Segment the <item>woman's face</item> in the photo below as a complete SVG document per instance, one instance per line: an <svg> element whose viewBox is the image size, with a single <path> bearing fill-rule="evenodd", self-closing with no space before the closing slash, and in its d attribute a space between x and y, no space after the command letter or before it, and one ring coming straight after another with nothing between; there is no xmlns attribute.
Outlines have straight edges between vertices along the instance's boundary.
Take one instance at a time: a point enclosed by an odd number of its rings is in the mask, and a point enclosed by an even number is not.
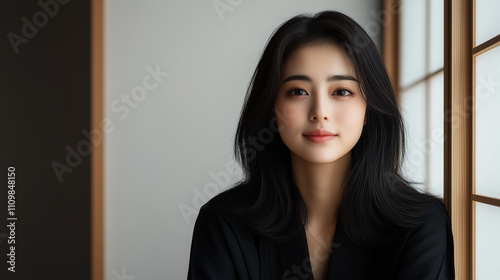
<svg viewBox="0 0 500 280"><path fill-rule="evenodd" d="M280 136L287 147L297 156L311 163L326 163L333 162L350 152L360 138L365 121L366 103L362 97L352 63L345 53L338 46L331 44L307 45L294 51L285 63L282 80L275 103L277 122ZM314 130L323 130L336 136L309 136L316 134L325 134Z"/></svg>

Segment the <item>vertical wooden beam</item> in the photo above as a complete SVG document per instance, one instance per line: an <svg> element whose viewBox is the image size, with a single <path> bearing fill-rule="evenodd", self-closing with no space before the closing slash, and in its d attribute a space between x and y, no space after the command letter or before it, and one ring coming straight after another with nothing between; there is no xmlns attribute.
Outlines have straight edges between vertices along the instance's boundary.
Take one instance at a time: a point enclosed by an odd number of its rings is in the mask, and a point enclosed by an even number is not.
<svg viewBox="0 0 500 280"><path fill-rule="evenodd" d="M445 118L444 128L445 136L445 155L444 159L445 171L445 199L450 213L455 245L455 261L456 279L471 279L471 200L472 166L472 109L470 105L472 88L471 77L472 24L470 11L471 7L470 0L445 0L445 70L444 74L445 94L444 106Z"/></svg>
<svg viewBox="0 0 500 280"><path fill-rule="evenodd" d="M101 133L102 138L100 143L92 143L91 173L92 195L91 193L92 243L91 257L92 275L93 280L104 280L104 261L103 234L104 230L103 217L103 167L103 162L104 140L105 134ZM92 131L100 131L101 127L99 125L103 119L103 27L103 0L92 0L91 5L91 72L91 86L92 92L91 99L91 125Z"/></svg>
<svg viewBox="0 0 500 280"><path fill-rule="evenodd" d="M425 127L425 131L424 133L425 139L431 139L431 119L430 115L429 108L431 108L431 96L437 93L432 94L431 91L431 76L430 78L431 52L431 0L426 0L425 7L425 18L424 16L425 24L425 74L426 78L424 82L425 90L425 102L424 108L426 112L424 117ZM425 178L430 178L431 168L431 156L427 154L425 157ZM425 183L424 191L430 193L430 185ZM443 197L444 195L444 186L443 188Z"/></svg>
<svg viewBox="0 0 500 280"><path fill-rule="evenodd" d="M399 103L399 15L401 11L400 4L400 0L384 0L384 9L386 17L384 28L383 43L383 54L384 62L386 66L391 82L393 88L395 92L396 98Z"/></svg>

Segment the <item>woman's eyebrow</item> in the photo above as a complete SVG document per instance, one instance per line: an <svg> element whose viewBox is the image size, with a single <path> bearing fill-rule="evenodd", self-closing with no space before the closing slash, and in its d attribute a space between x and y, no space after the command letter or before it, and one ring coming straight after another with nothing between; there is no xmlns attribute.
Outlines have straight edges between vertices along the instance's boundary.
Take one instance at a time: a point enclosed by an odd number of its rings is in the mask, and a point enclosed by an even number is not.
<svg viewBox="0 0 500 280"><path fill-rule="evenodd" d="M326 80L328 81L332 81L349 80L354 81L359 83L359 81L357 79L350 75L333 75ZM300 80L305 81L312 82L312 79L309 77L305 75L294 75L287 78L282 81L282 84L289 81L294 80Z"/></svg>

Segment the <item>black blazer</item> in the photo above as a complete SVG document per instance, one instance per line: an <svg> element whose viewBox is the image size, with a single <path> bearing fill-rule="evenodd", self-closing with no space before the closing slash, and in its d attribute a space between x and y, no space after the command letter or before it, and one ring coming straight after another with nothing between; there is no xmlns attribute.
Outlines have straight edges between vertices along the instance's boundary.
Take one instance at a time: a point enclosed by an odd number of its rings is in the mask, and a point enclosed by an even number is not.
<svg viewBox="0 0 500 280"><path fill-rule="evenodd" d="M212 199L200 208L200 212L195 223L191 247L187 280L272 279L313 279L310 263L306 236L303 226L300 234L294 239L285 243L280 243L258 235L250 228L215 206ZM380 249L370 249L357 245L346 236L340 222L337 223L332 250L329 260L327 279L385 279L417 280L455 279L453 241L449 217L443 203L436 198L428 202L428 210L421 225L404 231L390 244Z"/></svg>

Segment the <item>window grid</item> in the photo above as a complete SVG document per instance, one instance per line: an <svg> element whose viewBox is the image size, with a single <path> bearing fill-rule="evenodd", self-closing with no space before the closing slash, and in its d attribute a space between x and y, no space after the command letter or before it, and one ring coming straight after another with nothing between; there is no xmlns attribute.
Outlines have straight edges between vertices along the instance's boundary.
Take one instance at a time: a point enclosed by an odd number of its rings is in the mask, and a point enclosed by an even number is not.
<svg viewBox="0 0 500 280"><path fill-rule="evenodd" d="M476 265L477 256L476 255L476 223L477 217L476 204L479 203L496 207L500 207L500 199L481 195L476 193L476 176L475 172L476 168L476 132L475 128L476 118L476 111L474 106L474 108L472 116L472 152L473 156L472 161L472 175L471 202L471 216L472 220L471 231L471 249L472 255L471 264L472 270L471 268L472 279L476 279L477 274ZM476 1L472 0L472 7L471 11L472 15L472 42L470 42L472 49L471 53L472 67L471 80L472 78L472 89L473 103L476 107L476 79L475 81L476 73L476 57L499 46L500 48L500 34L477 46L476 46Z"/></svg>
<svg viewBox="0 0 500 280"><path fill-rule="evenodd" d="M460 113L458 108L467 106L465 100L469 97L475 98L475 65L474 60L476 56L500 44L500 34L475 47L475 26L476 0L444 0L444 64L443 68L430 73L406 86L402 87L399 79L401 67L398 62L401 58L400 52L401 44L398 37L401 26L400 12L395 14L391 23L385 26L384 50L385 55L384 59L388 62L388 69L392 75L392 82L395 86L398 101L405 92L422 83L428 83L430 78L444 71L445 142L444 163L444 201L451 216L455 242L455 267L457 279L476 279L475 262L475 204L480 203L500 208L500 199L489 197L475 193L475 145L475 110L470 118L452 118L446 115L447 110L451 115ZM400 7L402 0L384 0L385 8Z"/></svg>
<svg viewBox="0 0 500 280"><path fill-rule="evenodd" d="M407 85L403 86L401 80L397 80L399 96L398 99L411 89L419 85L424 84L425 90L424 89L425 99L425 108L430 108L431 93L430 90L431 79L444 72L444 62L442 67L432 72L431 71L431 65L430 61L431 53L431 41L430 37L431 31L431 0L425 0L425 30L425 74L416 80ZM424 177L426 182L423 191L430 192L430 162L431 158L429 153L425 153ZM429 139L431 136L431 126L430 113L427 109L425 113L424 139ZM444 196L444 183L443 188L440 193ZM444 21L444 16L440 20ZM399 36L400 40L403 36ZM399 47L403 44L399 43ZM442 93L440 94L444 94L444 88ZM401 75L397 76L401 78Z"/></svg>

